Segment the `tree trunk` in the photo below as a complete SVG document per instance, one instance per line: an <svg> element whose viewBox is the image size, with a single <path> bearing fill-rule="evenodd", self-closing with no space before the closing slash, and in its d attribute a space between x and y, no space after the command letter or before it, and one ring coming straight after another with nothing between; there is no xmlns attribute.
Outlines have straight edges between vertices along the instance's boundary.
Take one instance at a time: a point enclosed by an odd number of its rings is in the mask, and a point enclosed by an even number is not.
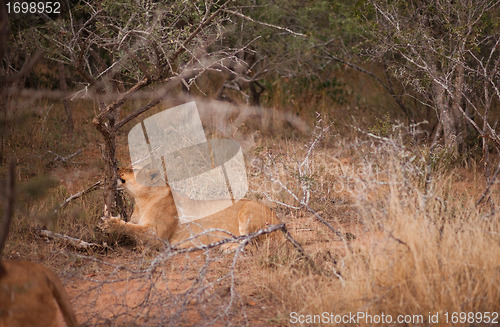
<svg viewBox="0 0 500 327"><path fill-rule="evenodd" d="M72 133L74 129L73 119L71 110L69 102L66 98L67 88L65 69L64 64L60 62L58 65L59 74L60 80L60 87L64 94L63 101L64 108L66 116L66 126L68 133Z"/></svg>
<svg viewBox="0 0 500 327"><path fill-rule="evenodd" d="M461 108L462 104L463 94L462 95L464 84L464 67L460 64L457 69L454 84L454 92L451 103L451 113L453 117L454 124L453 125L455 132L457 147L458 151L462 153L466 151L466 146L465 141L467 134L468 127L465 123L463 113L462 115L463 108Z"/></svg>
<svg viewBox="0 0 500 327"><path fill-rule="evenodd" d="M103 135L104 141L102 152L103 158L105 162L105 173L104 188L105 192L104 197L104 201L110 213L114 213L118 212L125 219L127 215L126 209L120 196L117 189L118 169L118 165L116 157L116 132L117 128L115 126L116 121L119 116L119 108L102 120L93 119L93 123L95 124L97 130Z"/></svg>
<svg viewBox="0 0 500 327"><path fill-rule="evenodd" d="M445 147L451 151L453 155L458 155L457 136L457 132L455 126L455 120L453 115L449 104L450 102L445 90L439 83L433 81L433 86L434 100L439 119L443 129L443 135Z"/></svg>
<svg viewBox="0 0 500 327"><path fill-rule="evenodd" d="M102 155L105 162L105 175L104 188L105 192L104 197L104 201L110 212L114 211L115 207L116 182L117 178L117 162L115 157L116 155L116 136L112 128L110 128L109 124L103 123L105 124L94 122L98 131L103 135L104 141L102 151Z"/></svg>
<svg viewBox="0 0 500 327"><path fill-rule="evenodd" d="M265 87L257 81L252 81L254 82L250 82L251 101L251 105L256 106L260 106L260 97L265 90Z"/></svg>

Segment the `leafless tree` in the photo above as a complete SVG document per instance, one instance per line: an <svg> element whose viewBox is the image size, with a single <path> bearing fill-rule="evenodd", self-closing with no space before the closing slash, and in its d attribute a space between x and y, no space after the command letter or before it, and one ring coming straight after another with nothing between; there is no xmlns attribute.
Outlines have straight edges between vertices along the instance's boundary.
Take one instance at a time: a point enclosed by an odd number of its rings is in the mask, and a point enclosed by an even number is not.
<svg viewBox="0 0 500 327"><path fill-rule="evenodd" d="M68 19L61 21L52 35L43 35L51 41L50 57L70 66L82 77L82 92L93 96L98 106L99 112L92 121L104 138L103 155L106 162L105 201L109 208L115 207L117 169L116 152L116 135L119 129L133 119L159 103L180 83L190 83L183 78L189 73L199 74L211 68L213 64L234 56L234 52L228 51L210 52L209 46L222 37L227 15L222 11L233 1L229 0L222 3L217 1L193 2L182 2L170 1L162 3L147 1L140 2L128 1L117 4L97 1L87 1L83 11L70 10ZM121 109L137 91L151 87L158 88L161 84L161 91L144 105L124 117L121 113Z"/></svg>
<svg viewBox="0 0 500 327"><path fill-rule="evenodd" d="M8 54L9 42L11 31L9 18L5 4L5 0L0 1L0 105L3 117L0 120L0 124L2 127L0 133L0 162L5 161L4 149L5 135L7 132L7 125L10 118L8 117L9 99L13 90L16 91L14 86L18 84L23 78L31 72L33 68L40 60L43 56L44 52L41 50L36 51L31 54L26 56L24 63L21 64L18 70L12 68L5 60Z"/></svg>
<svg viewBox="0 0 500 327"><path fill-rule="evenodd" d="M179 2L127 1L119 3L92 1L86 1L84 7L69 10L68 18L53 25L51 33L44 32L40 37L49 40L48 51L49 57L65 64L74 69L82 77L80 96L92 96L100 111L92 121L104 138L103 154L106 164L106 177L104 184L106 191L105 202L110 209L115 210L117 169L116 152L116 135L121 128L135 118L158 104L183 86L187 88L196 87L197 77L208 71L225 72L238 75L242 70L231 69L243 63L240 57L246 46L235 48L213 46L224 37L226 28L232 24L230 18L241 12L233 0L221 1L212 0L200 2ZM154 93L142 107L137 108L127 115L122 114L121 109L141 90L148 90Z"/></svg>
<svg viewBox="0 0 500 327"><path fill-rule="evenodd" d="M500 100L499 85L499 72L500 58L499 53L500 31L492 22L498 18L500 2L487 0L476 1L468 0L460 1L442 0L430 2L422 1L400 1L370 0L377 28L374 30L375 46L369 53L372 57L387 63L391 74L414 88L425 105L435 110L439 123L434 132L434 142L442 137L446 147L455 154L465 150L467 139L473 129L483 140L483 149L488 153L488 142L500 150L500 139L495 130L495 122L490 115L490 110L494 102Z"/></svg>

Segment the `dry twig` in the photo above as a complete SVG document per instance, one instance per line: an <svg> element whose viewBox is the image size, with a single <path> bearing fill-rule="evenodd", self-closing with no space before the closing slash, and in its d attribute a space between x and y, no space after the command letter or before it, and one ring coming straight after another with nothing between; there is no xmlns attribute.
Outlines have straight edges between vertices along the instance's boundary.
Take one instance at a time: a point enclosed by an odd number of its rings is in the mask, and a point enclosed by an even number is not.
<svg viewBox="0 0 500 327"><path fill-rule="evenodd" d="M56 157L49 163L54 163L58 161L59 161L67 163L70 159L76 156L82 152L84 150L80 149L79 150L67 156L62 156L52 151L48 150L47 152L48 152L54 155Z"/></svg>
<svg viewBox="0 0 500 327"><path fill-rule="evenodd" d="M91 192L99 188L101 184L101 181L98 181L88 188L84 190L74 194L69 197L60 205L60 209L62 209L68 205L71 201L82 196Z"/></svg>
<svg viewBox="0 0 500 327"><path fill-rule="evenodd" d="M49 240L54 240L59 241L65 244L67 244L79 250L101 249L106 247L95 243L90 243L77 238L71 237L66 235L53 232L49 230L39 230L38 232L39 236L43 237Z"/></svg>

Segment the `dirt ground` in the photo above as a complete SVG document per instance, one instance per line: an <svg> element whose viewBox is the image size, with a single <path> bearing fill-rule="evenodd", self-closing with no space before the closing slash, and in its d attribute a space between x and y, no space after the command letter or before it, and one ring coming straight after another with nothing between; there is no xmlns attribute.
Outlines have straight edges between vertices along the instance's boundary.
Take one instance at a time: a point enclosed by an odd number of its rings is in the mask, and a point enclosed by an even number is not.
<svg viewBox="0 0 500 327"><path fill-rule="evenodd" d="M141 249L125 248L118 249L97 256L92 272L66 279L66 288L73 302L79 322L89 326L116 326L169 325L198 326L211 324L218 325L286 326L289 312L283 312L279 298L274 297L271 291L262 289L266 276L274 269L280 269L269 264L263 256L272 255L261 248L267 245L250 245L237 259L237 265L234 271L235 285L232 291L230 277L217 282L222 275L231 273L230 267L234 259L234 254L225 255L217 250L209 252L214 258L207 259L207 253L191 253L187 255L178 255L160 265L157 271L150 275L142 270L140 266L147 266L149 260L159 253L141 253ZM305 215L288 224L289 231L304 247L307 254L324 253L324 249L328 249L328 255L341 256L346 250L346 244L337 237L331 237L332 233L312 217ZM369 242L369 235L362 225L345 223L337 227L352 238L348 242ZM191 296L187 290L198 291L199 286L194 287L204 266L208 263L209 267L203 284L209 294ZM288 245L290 251L296 251Z"/></svg>

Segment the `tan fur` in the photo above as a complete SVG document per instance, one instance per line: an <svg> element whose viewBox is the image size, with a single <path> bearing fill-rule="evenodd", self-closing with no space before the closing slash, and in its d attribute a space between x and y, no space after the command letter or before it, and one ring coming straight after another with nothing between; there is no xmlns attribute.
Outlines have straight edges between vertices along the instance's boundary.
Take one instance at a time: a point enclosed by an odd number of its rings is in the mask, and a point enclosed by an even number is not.
<svg viewBox="0 0 500 327"><path fill-rule="evenodd" d="M67 326L69 327L78 326L76 318L67 295L61 283L55 274L48 269L36 263L29 262L5 261L0 262L4 269L4 273L0 278L0 327L11 327L36 326L45 327Z"/></svg>
<svg viewBox="0 0 500 327"><path fill-rule="evenodd" d="M184 224L180 224L177 211L170 187L163 182L163 186L144 186L137 182L131 169L121 169L119 173L120 179L124 181L123 185L135 200L135 206L130 222L125 222L118 218L113 217L105 221L108 227L120 230L124 233L142 240L153 237L169 241L172 245L183 241L208 229L215 228L223 230L235 235L242 235L254 232L269 225L278 224L279 220L269 207L255 201L244 199L238 201L233 205L212 215ZM231 236L223 232L217 231L188 242L182 242L181 247L210 243ZM204 201L209 203L215 201ZM161 185L159 181L156 185Z"/></svg>

